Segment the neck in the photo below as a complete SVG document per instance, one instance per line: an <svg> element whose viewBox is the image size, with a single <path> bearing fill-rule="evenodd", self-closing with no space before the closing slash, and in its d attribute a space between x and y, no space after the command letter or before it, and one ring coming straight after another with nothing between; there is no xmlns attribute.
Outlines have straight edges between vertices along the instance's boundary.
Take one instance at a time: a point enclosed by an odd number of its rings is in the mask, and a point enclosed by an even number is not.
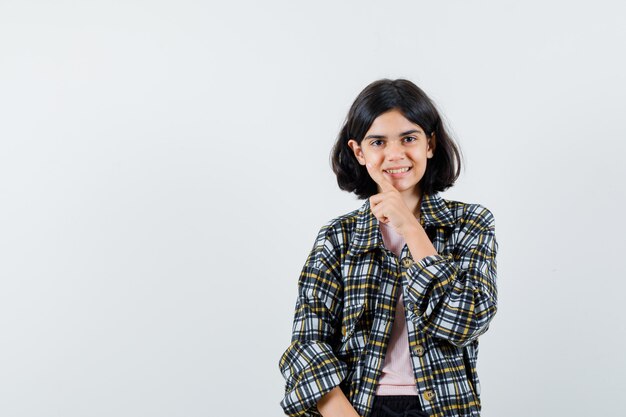
<svg viewBox="0 0 626 417"><path fill-rule="evenodd" d="M403 194L403 200L407 206L415 216L419 218L421 202L422 198L421 197L421 191L416 187L415 191L407 194Z"/></svg>

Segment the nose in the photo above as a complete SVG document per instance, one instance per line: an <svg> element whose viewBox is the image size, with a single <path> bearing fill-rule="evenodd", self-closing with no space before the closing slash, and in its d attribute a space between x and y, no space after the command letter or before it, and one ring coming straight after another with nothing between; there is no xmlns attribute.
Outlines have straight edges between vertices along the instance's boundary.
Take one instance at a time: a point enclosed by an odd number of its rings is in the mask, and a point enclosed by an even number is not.
<svg viewBox="0 0 626 417"><path fill-rule="evenodd" d="M385 148L385 155L386 159L390 161L394 161L404 159L405 153L403 146L399 142L395 141L390 141L388 145Z"/></svg>

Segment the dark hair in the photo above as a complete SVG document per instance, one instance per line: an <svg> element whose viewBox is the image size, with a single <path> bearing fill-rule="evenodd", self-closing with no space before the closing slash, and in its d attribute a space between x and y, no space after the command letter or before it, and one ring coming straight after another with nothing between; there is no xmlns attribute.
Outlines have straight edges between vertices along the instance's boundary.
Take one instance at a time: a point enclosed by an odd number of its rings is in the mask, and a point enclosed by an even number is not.
<svg viewBox="0 0 626 417"><path fill-rule="evenodd" d="M444 128L443 122L432 100L415 84L405 79L380 79L369 84L356 98L350 109L331 152L331 165L340 189L354 193L361 199L368 198L378 192L376 183L372 180L365 167L359 164L352 150L348 145L349 139L354 139L360 144L373 122L380 114L393 109L400 111L406 118L422 127L429 137L434 133L435 147L433 157L428 160L424 175L420 182L421 191L428 194L445 190L453 185L459 176L461 168L461 157L459 149Z"/></svg>

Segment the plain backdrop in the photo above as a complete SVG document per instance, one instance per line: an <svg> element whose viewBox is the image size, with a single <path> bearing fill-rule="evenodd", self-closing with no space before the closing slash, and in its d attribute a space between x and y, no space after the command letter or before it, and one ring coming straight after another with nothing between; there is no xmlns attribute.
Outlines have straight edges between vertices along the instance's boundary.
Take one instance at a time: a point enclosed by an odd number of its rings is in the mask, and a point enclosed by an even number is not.
<svg viewBox="0 0 626 417"><path fill-rule="evenodd" d="M280 416L284 382L277 363L290 342L298 275L320 227L330 219L360 207L362 201L338 188L329 163L329 152L352 102L365 86L378 78L408 78L426 91L437 104L463 153L464 168L457 184L441 195L445 198L482 204L494 212L498 242L499 311L481 342L478 364L484 417L618 415L622 410L626 369L624 254L626 47L625 7L621 1L313 1L19 1L1 0L0 9L0 413L3 417L166 416Z"/></svg>

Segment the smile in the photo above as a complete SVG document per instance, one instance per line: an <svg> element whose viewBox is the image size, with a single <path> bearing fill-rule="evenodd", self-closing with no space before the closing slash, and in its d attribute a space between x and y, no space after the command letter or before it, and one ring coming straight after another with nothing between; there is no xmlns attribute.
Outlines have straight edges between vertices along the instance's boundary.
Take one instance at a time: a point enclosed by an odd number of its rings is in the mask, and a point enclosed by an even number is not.
<svg viewBox="0 0 626 417"><path fill-rule="evenodd" d="M405 167L405 168L389 170L384 170L384 172L391 174L397 174L407 172L412 168L410 167Z"/></svg>

